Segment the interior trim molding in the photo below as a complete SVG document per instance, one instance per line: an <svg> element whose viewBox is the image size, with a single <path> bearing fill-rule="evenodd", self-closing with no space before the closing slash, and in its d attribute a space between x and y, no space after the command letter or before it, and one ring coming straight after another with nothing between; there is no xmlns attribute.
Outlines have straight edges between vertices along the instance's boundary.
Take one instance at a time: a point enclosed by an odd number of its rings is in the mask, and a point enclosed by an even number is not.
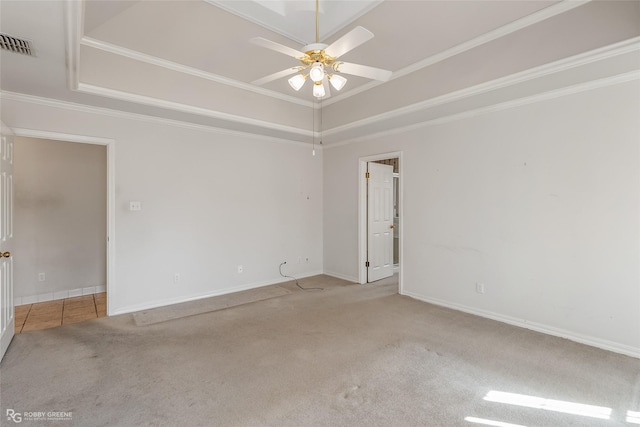
<svg viewBox="0 0 640 427"><path fill-rule="evenodd" d="M102 145L106 145L115 142L113 139L89 136L82 136L71 134L53 132L19 128L13 128L16 136L23 137L43 139L50 139L68 142Z"/></svg>
<svg viewBox="0 0 640 427"><path fill-rule="evenodd" d="M523 319L505 315L486 310L480 309L425 296L411 292L404 291L403 295L428 303L464 312L471 314L539 332L549 335L555 336L602 349L622 354L636 358L640 358L640 348L630 346L595 337L580 334L567 330Z"/></svg>
<svg viewBox="0 0 640 427"><path fill-rule="evenodd" d="M139 311L162 307L170 305L193 301L211 297L221 296L233 293L267 286L281 284L289 281L292 279L282 277L277 279L236 286L202 293L194 294L186 297L170 298L152 301L147 303L138 304L119 308L108 315L117 315L131 313ZM317 275L324 274L320 271L314 271L301 274L297 276L300 279Z"/></svg>
<svg viewBox="0 0 640 427"><path fill-rule="evenodd" d="M399 228L398 232L399 242L399 257L400 263L398 285L400 294L404 286L403 260L404 258L404 211L404 180L403 176L404 166L403 151L399 151L387 152L364 156L358 158L358 256L359 274L358 283L362 284L366 284L368 279L368 273L366 263L368 260L368 193L368 182L366 176L368 168L368 163L380 160L398 158L399 182L399 195L398 199L399 211Z"/></svg>
<svg viewBox="0 0 640 427"><path fill-rule="evenodd" d="M67 0L68 9L75 10L74 15L79 16L74 22L68 21L67 30L67 48L68 62L75 65L69 68L68 77L71 85L79 83L79 48L80 44L132 59L180 72L259 94L309 107L313 106L316 102L308 101L222 76L129 49L83 35L82 22L84 2L75 2L71 0ZM563 0L558 3L538 11L460 44L414 63L393 73L389 81L402 77L429 66L527 27L591 2L591 0ZM327 106L371 89L386 82L371 81L358 87L323 101L323 105Z"/></svg>
<svg viewBox="0 0 640 427"><path fill-rule="evenodd" d="M574 85L512 100L437 118L409 125L393 128L383 131L375 132L338 142L333 144L329 143L324 144L325 149L329 149L377 138L385 137L426 127L433 126L465 119L481 115L509 109L544 101L560 97L618 84L624 83L640 79L640 70L639 70Z"/></svg>
<svg viewBox="0 0 640 427"><path fill-rule="evenodd" d="M394 118L424 110L437 106L475 96L532 80L617 56L640 51L640 37L634 38L549 63L473 86L422 101L403 107L326 130L322 133L327 136L359 127L364 127L372 123Z"/></svg>
<svg viewBox="0 0 640 427"><path fill-rule="evenodd" d="M201 131L223 135L255 139L275 143L281 143L290 144L308 147L309 143L246 132L225 129L217 127L198 124L135 113L127 112L105 108L52 99L6 91L0 91L0 99L4 99L62 109L91 114L95 114L117 118L120 118L156 124L173 126L191 130ZM315 149L323 150L324 146L320 146ZM308 136L312 136L310 130Z"/></svg>
<svg viewBox="0 0 640 427"><path fill-rule="evenodd" d="M67 70L67 85L70 90L76 90L79 80L79 69L80 39L83 32L84 22L84 1L78 1L68 0L64 3L65 23L65 43L66 47L65 51Z"/></svg>
<svg viewBox="0 0 640 427"><path fill-rule="evenodd" d="M76 297L97 294L106 292L106 288L105 284L100 286L97 286L73 289L39 294L31 296L21 297L14 297L14 306L24 305L57 300Z"/></svg>
<svg viewBox="0 0 640 427"><path fill-rule="evenodd" d="M87 36L83 36L80 43L85 46L93 48L153 65L174 71L223 84L229 86L267 96L273 98L312 108L314 102L301 99L257 86L253 85L188 66L119 46L103 41L92 38Z"/></svg>
<svg viewBox="0 0 640 427"><path fill-rule="evenodd" d="M328 271L325 270L322 274L336 278L343 280L344 280L355 283L359 283L359 281L357 277L350 276L348 275L344 275L336 272Z"/></svg>
<svg viewBox="0 0 640 427"><path fill-rule="evenodd" d="M299 135L308 137L312 137L312 131L273 123L266 121L250 118L222 112L202 107L193 106L172 101L164 100L143 95L140 95L83 83L79 83L78 90L83 92L131 102L141 104L168 109L209 117L270 129Z"/></svg>
<svg viewBox="0 0 640 427"><path fill-rule="evenodd" d="M116 248L116 195L116 183L115 176L116 172L115 157L115 139L103 138L78 134L70 134L47 131L18 128L13 128L15 135L19 137L24 137L39 138L77 143L81 143L101 145L106 146L106 159L107 181L106 185L107 205L107 211L106 234L105 238L107 246L106 253L106 275L105 288L107 291L107 314L111 316L112 298L109 292L108 292L112 285L112 281L115 276Z"/></svg>
<svg viewBox="0 0 640 427"><path fill-rule="evenodd" d="M515 32L583 5L592 1L590 0L562 0L561 2L553 5L481 35L472 39L428 57L395 72L388 81L391 81L432 65L464 52ZM387 82L371 81L354 89L339 95L333 97L326 101L324 105L329 105L371 89Z"/></svg>

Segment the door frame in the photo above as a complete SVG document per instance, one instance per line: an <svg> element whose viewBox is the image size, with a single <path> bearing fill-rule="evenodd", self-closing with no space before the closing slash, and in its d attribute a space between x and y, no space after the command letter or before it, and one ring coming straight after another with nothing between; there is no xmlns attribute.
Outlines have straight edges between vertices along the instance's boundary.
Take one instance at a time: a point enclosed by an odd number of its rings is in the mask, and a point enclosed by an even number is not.
<svg viewBox="0 0 640 427"><path fill-rule="evenodd" d="M114 265L115 267L115 140L106 138L46 131L18 128L11 128L15 137L22 137L55 140L59 141L106 146L107 156L107 219L106 242L107 246L106 255L106 281L105 285L107 293L107 316L111 315L112 299L111 284L115 274Z"/></svg>
<svg viewBox="0 0 640 427"><path fill-rule="evenodd" d="M367 183L365 175L367 171L367 163L369 162L393 158L398 158L399 187L398 190L398 203L400 211L399 220L399 260L400 264L399 273L399 293L403 294L403 271L404 267L403 256L404 205L403 190L404 183L403 176L403 151L397 151L361 157L358 160L359 167L358 174L359 189L358 204L358 241L359 283L363 284L367 283L367 272L365 264L367 260Z"/></svg>

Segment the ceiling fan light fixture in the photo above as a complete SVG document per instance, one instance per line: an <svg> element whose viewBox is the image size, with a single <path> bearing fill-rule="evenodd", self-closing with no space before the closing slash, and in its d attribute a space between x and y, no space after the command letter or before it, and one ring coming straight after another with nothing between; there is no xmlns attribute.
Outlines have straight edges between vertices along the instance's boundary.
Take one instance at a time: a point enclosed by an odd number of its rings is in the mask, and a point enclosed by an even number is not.
<svg viewBox="0 0 640 427"><path fill-rule="evenodd" d="M288 79L288 81L290 85L294 90L299 91L302 87L306 81L306 76L302 74L298 74Z"/></svg>
<svg viewBox="0 0 640 427"><path fill-rule="evenodd" d="M328 76L329 80L329 81L334 88L338 91L340 91L345 85L347 81L348 80L344 77L340 75L334 74Z"/></svg>
<svg viewBox="0 0 640 427"><path fill-rule="evenodd" d="M321 61L315 61L311 68L309 72L309 76L314 83L317 83L322 81L324 77L324 67Z"/></svg>
<svg viewBox="0 0 640 427"><path fill-rule="evenodd" d="M364 65L342 62L337 59L374 37L373 33L359 25L329 45L319 42L319 0L315 0L316 35L315 42L302 47L302 51L259 37L252 38L251 42L255 44L289 56L298 60L300 65L277 72L252 82L256 85L262 85L277 79L297 73L300 73L288 79L289 84L296 91L300 91L308 77L313 82L312 93L315 98L328 98L332 95L328 81L335 90L339 91L345 86L347 79L342 74L353 75L380 81L389 81L393 72Z"/></svg>
<svg viewBox="0 0 640 427"><path fill-rule="evenodd" d="M322 85L322 81L318 82L314 82L313 92L313 96L320 98L324 97L326 93L325 90L324 86Z"/></svg>

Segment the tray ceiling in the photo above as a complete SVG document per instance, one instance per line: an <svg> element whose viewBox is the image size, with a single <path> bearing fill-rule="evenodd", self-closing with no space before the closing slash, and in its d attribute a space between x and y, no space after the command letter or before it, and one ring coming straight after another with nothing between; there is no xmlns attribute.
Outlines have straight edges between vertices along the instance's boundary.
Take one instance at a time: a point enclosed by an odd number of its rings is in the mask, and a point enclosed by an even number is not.
<svg viewBox="0 0 640 427"><path fill-rule="evenodd" d="M295 59L251 44L249 40L254 37L263 37L296 49L313 40L315 25L313 13L306 26L294 27L303 22L304 8L315 4L308 1L262 2L301 16L300 21L286 19L279 23L272 22L270 26L282 25L274 31L253 22L259 18L267 21L276 14L267 7L251 1L222 2L224 9L203 1L158 1L118 2L107 10L101 1L90 1L85 4L84 18L93 24L85 28L84 35L90 38L176 63L247 84L264 76L299 64ZM357 25L361 25L374 33L374 38L350 52L341 59L398 72L422 59L512 22L552 5L555 1L488 2L468 1L390 1L379 3L343 0L339 1L319 2L327 10L333 26L342 27L335 35L322 40L330 43ZM310 90L293 92L284 78L263 86L282 95L313 101ZM228 12L231 3L238 10L242 4L254 14L255 19L249 20L237 14ZM368 79L348 76L349 81L344 89L344 94L366 83ZM302 43L294 41L281 34L307 31ZM372 8L356 22L348 22L364 10ZM324 28L323 15L319 27Z"/></svg>
<svg viewBox="0 0 640 427"><path fill-rule="evenodd" d="M70 0L26 1L0 1L1 32L32 41L37 57L29 58L2 51L0 81L2 90L108 108L304 142L319 128L318 107L308 85L295 93L284 78L259 87L250 83L261 77L297 65L296 59L250 44L251 37L262 37L296 49L315 38L314 1L240 1L202 0L82 1ZM463 111L450 101L472 96L478 101L464 104L478 107L495 101L486 85L498 87L532 78L525 72L630 39L635 53L640 33L640 2L614 1L485 1L321 0L320 28L322 41L329 44L359 24L374 33L375 37L342 57L346 61L392 70L392 78L385 84L349 75L345 89L322 101L323 129L328 142L359 136L383 124L386 129ZM613 68L602 67L602 76L629 71L634 58ZM529 85L526 93L554 86L543 82ZM526 94L510 90L510 97ZM576 74L588 72L575 68Z"/></svg>

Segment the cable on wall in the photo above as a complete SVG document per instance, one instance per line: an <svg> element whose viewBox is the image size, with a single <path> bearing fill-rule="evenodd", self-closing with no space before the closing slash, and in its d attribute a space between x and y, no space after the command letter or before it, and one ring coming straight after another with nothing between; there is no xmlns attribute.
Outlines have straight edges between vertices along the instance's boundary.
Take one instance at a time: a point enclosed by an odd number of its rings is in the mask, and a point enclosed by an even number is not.
<svg viewBox="0 0 640 427"><path fill-rule="evenodd" d="M301 286L300 285L295 277L283 274L282 271L282 266L286 264L286 260L280 264L279 269L280 275L283 277L293 279L298 288L305 291L319 290L321 291L325 289L316 287L312 288L305 288Z"/></svg>

